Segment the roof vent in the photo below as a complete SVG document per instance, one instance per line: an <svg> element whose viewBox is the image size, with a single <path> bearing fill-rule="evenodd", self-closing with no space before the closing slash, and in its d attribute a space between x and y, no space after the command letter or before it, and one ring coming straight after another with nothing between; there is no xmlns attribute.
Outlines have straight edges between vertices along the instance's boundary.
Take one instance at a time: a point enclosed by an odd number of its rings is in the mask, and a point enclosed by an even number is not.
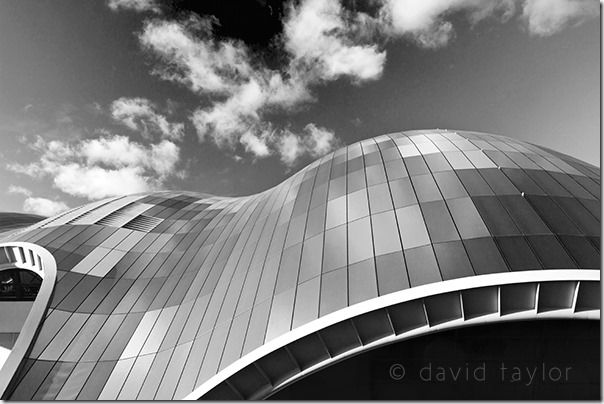
<svg viewBox="0 0 604 404"><path fill-rule="evenodd" d="M144 232L150 232L164 220L157 218L143 215L139 215L124 225L123 228Z"/></svg>

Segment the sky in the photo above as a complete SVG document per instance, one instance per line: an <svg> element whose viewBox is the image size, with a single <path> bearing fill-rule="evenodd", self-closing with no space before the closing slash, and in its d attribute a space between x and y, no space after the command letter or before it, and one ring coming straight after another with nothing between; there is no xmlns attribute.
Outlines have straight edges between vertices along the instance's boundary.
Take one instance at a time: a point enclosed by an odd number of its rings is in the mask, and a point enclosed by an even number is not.
<svg viewBox="0 0 604 404"><path fill-rule="evenodd" d="M381 134L404 130L438 128L479 131L504 135L553 149L600 166L600 6L597 0L304 0L280 2L268 0L170 1L138 0L0 0L0 191L0 211L28 212L49 216L100 198L158 190L187 190L226 196L253 194L272 187L317 158L341 146Z"/></svg>

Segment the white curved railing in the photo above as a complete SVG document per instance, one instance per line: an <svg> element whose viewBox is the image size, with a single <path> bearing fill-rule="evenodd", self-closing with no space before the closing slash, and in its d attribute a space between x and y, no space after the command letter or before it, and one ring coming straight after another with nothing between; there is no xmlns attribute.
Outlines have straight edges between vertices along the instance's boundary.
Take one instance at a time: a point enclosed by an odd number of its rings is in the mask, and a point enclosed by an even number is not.
<svg viewBox="0 0 604 404"><path fill-rule="evenodd" d="M56 279L56 262L52 254L45 249L34 244L23 242L12 242L8 243L0 243L0 248L8 249L14 260L6 264L0 265L0 271L8 269L17 268L28 270L34 272L42 278L42 283L39 291L16 341L6 360L0 369L0 399L6 399L13 378L19 371L43 320L52 296Z"/></svg>
<svg viewBox="0 0 604 404"><path fill-rule="evenodd" d="M544 319L600 319L600 308L581 309L576 306L581 286L599 286L600 271L575 269L571 270L541 270L497 273L456 279L419 286L375 298L328 314L265 343L222 370L185 397L190 400L202 398L216 388L226 389L230 396L208 394L209 398L230 398L261 399L269 396L290 384L312 373L357 354L394 342L444 330L475 325L510 321ZM302 369L291 347L313 334L318 334L346 322L352 322L351 327L360 341L357 347L346 348ZM390 325L393 332L364 342L363 331L370 330L371 324L366 330L362 330L364 317L415 303L426 317L426 324L398 332L388 314L384 318ZM492 310L473 316L467 314L475 309L469 299L465 303L463 296L477 291L492 293ZM298 369L274 378L268 370L271 360L279 360L275 352L279 350L286 350L284 358L291 357L294 364L298 363ZM258 379L264 379L266 383L253 391L240 392L236 380L238 372L255 372ZM509 309L506 305L520 304L523 299L533 299L532 307ZM326 342L320 336L319 341Z"/></svg>

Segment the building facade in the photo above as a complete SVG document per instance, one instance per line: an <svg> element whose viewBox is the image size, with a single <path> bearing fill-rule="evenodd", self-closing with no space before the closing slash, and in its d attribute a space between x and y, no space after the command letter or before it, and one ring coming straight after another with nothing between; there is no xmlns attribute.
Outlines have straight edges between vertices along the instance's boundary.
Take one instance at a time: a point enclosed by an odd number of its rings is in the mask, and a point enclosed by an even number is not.
<svg viewBox="0 0 604 404"><path fill-rule="evenodd" d="M36 299L16 323L21 328L0 371L0 390L3 399L129 399L265 398L329 366L383 346L427 334L460 328L521 320L600 320L600 169L554 151L506 137L473 132L438 130L420 130L382 135L344 147L317 160L273 188L249 197L221 197L189 192L162 192L111 198L75 208L22 229L0 234L0 269L14 268L34 272L42 279ZM14 302L4 298L0 315Z"/></svg>

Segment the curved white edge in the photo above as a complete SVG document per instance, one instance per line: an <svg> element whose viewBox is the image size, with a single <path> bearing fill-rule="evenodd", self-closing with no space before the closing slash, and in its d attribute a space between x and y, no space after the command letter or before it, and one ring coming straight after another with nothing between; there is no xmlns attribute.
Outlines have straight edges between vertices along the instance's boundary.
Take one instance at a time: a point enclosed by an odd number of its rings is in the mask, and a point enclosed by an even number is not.
<svg viewBox="0 0 604 404"><path fill-rule="evenodd" d="M32 243L22 242L10 242L6 243L0 243L0 247L19 247L34 252L40 259L43 273L39 273L39 269L27 263L16 263L11 266L33 271L42 276L42 284L14 346L4 364L0 370L0 399L7 399L6 395L10 393L8 390L12 380L19 370L36 335L39 327L43 320L52 296L56 279L56 262L52 254L45 249Z"/></svg>
<svg viewBox="0 0 604 404"><path fill-rule="evenodd" d="M438 282L414 287L371 299L328 314L292 330L267 342L226 367L183 398L185 400L197 400L222 382L252 363L269 354L297 340L335 324L375 310L418 299L441 294L483 287L527 283L535 283L553 281L600 281L600 270L582 269L557 269L553 270L536 270L487 274ZM568 310L561 310L549 313L536 313L535 309L529 311L502 316L498 314L470 320L457 320L429 327L425 326L402 334L397 339L407 338L440 331L440 330L475 324L543 318L569 318ZM394 339L398 336L392 336L338 355L337 359L348 357L362 351L391 342L388 338ZM324 361L275 386L281 388L300 377L325 366ZM573 314L572 318L600 319L600 310L595 313Z"/></svg>

